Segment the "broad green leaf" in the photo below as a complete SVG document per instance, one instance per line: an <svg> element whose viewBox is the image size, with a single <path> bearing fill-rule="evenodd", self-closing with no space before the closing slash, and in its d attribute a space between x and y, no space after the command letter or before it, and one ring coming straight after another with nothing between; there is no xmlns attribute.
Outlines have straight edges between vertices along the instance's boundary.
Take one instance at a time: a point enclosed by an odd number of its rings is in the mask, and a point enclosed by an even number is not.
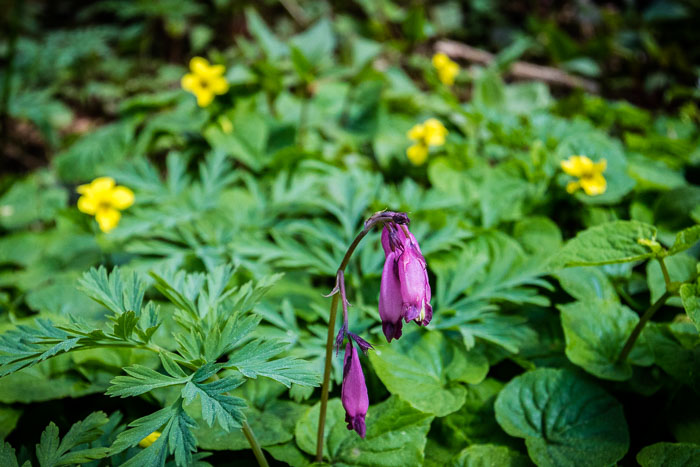
<svg viewBox="0 0 700 467"><path fill-rule="evenodd" d="M248 27L251 34L255 37L269 59L274 60L289 53L288 48L285 43L279 40L268 27L256 11L251 8L247 8L245 14Z"/></svg>
<svg viewBox="0 0 700 467"><path fill-rule="evenodd" d="M324 18L316 23L308 29L290 39L290 43L296 48L302 52L304 56L312 65L317 66L329 58L335 48L336 40L332 24L328 19Z"/></svg>
<svg viewBox="0 0 700 467"><path fill-rule="evenodd" d="M680 295L684 309L691 320L700 332L700 292L697 284L683 284L680 288Z"/></svg>
<svg viewBox="0 0 700 467"><path fill-rule="evenodd" d="M573 239L568 242L553 259L552 265L565 267L572 266L585 266L620 263L644 260L654 255L649 247L640 242L656 240L656 228L650 225L635 221L614 221L590 228L580 233Z"/></svg>
<svg viewBox="0 0 700 467"><path fill-rule="evenodd" d="M513 236L527 251L531 253L550 254L559 249L562 243L562 235L560 229L553 221L546 217L528 217L516 223L513 229Z"/></svg>
<svg viewBox="0 0 700 467"><path fill-rule="evenodd" d="M636 457L637 462L643 467L696 467L700 466L700 445L691 443L677 443L661 442L645 447L639 452Z"/></svg>
<svg viewBox="0 0 700 467"><path fill-rule="evenodd" d="M679 252L690 248L697 243L700 239L700 225L696 225L685 229L677 233L673 244L669 250L669 254L672 255Z"/></svg>
<svg viewBox="0 0 700 467"><path fill-rule="evenodd" d="M612 465L623 457L629 446L629 436L624 415L620 404L595 384L566 370L554 369L537 369L517 377L510 381L498 396L495 405L496 419L503 429L512 436L524 438L529 456L539 466L589 466Z"/></svg>
<svg viewBox="0 0 700 467"><path fill-rule="evenodd" d="M561 311L561 319L566 341L566 354L570 361L594 375L601 378L621 381L629 379L632 375L631 363L646 366L653 364L653 358L646 342L643 338L638 339L627 361L618 362L618 357L628 337L639 320L638 315L627 307L615 301L595 299L557 306Z"/></svg>
<svg viewBox="0 0 700 467"><path fill-rule="evenodd" d="M24 227L35 221L51 221L55 218L58 211L67 205L68 195L66 190L56 185L55 181L45 176L35 174L15 183L5 192L0 197L0 227L4 229L14 229Z"/></svg>
<svg viewBox="0 0 700 467"><path fill-rule="evenodd" d="M331 464L340 466L369 465L380 467L409 466L422 466L426 436L433 418L431 415L417 411L396 396L392 396L384 402L370 406L366 417L367 431L364 441L356 432L347 429L347 425L344 419L344 410L339 399L329 399L328 412L325 430L324 456ZM320 403L316 403L299 421L295 433L297 445L306 453L315 454L316 440Z"/></svg>
<svg viewBox="0 0 700 467"><path fill-rule="evenodd" d="M452 465L456 467L489 467L493 466L506 467L527 467L532 465L529 459L524 455L505 446L489 444L476 444L468 447L461 451L455 459Z"/></svg>
<svg viewBox="0 0 700 467"><path fill-rule="evenodd" d="M690 322L681 323L668 324L648 323L645 329L646 337L653 352L655 363L671 376L682 383L688 385L696 391L700 391L700 345L698 345L698 331ZM676 332L675 325L686 326L694 332L687 336L680 332Z"/></svg>
<svg viewBox="0 0 700 467"><path fill-rule="evenodd" d="M498 394L503 387L502 383L490 378L478 384L468 386L465 404L457 411L437 420L436 423L443 425L444 429L440 430L442 443L460 447L466 445L489 443L506 444L510 439L496 422L494 411L494 403Z"/></svg>
<svg viewBox="0 0 700 467"><path fill-rule="evenodd" d="M9 406L0 405L0 440L4 439L13 431L17 424L22 414L22 410L16 409ZM0 465L4 465L1 462Z"/></svg>
<svg viewBox="0 0 700 467"><path fill-rule="evenodd" d="M612 283L605 273L600 268L594 267L572 267L557 271L554 275L558 280L563 289L570 295L576 299L581 301L592 300L606 300L619 301L617 293Z"/></svg>
<svg viewBox="0 0 700 467"><path fill-rule="evenodd" d="M488 365L485 361L481 362L470 361L461 346L446 338L438 331L431 332L413 332L405 334L395 342L375 347L369 354L372 365L381 380L392 394L398 395L419 410L439 416L444 416L459 409L465 403L466 389L460 382L478 383L483 380L488 370Z"/></svg>

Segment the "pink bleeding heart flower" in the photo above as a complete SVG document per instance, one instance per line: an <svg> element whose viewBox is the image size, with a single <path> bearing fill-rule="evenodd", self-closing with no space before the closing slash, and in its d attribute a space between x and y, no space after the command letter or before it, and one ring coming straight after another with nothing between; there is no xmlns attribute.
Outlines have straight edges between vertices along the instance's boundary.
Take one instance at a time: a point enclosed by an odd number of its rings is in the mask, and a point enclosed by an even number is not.
<svg viewBox="0 0 700 467"><path fill-rule="evenodd" d="M389 343L393 339L398 339L402 334L402 318L405 322L414 321L422 326L428 325L432 317L431 296L431 290L427 274L426 263L417 241L406 225L397 225L393 223L387 223L383 228L381 240L386 256L380 287L379 310L383 331Z"/></svg>
<svg viewBox="0 0 700 467"><path fill-rule="evenodd" d="M354 430L364 439L366 431L365 419L369 405L368 395L365 380L357 351L350 340L346 345L344 360L343 380L341 390L341 400L346 413L347 429Z"/></svg>

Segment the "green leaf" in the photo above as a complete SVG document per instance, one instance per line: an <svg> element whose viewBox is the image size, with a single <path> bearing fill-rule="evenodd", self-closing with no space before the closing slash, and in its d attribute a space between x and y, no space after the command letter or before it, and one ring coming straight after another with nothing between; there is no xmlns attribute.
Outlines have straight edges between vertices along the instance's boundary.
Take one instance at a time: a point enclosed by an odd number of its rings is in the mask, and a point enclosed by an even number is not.
<svg viewBox="0 0 700 467"><path fill-rule="evenodd" d="M101 266L97 268L92 268L83 274L82 278L79 282L81 289L94 300L109 309L117 316L130 311L134 313L137 318L140 314L146 285L134 271L122 272L116 266L109 275L105 267ZM128 323L122 323L120 327L124 326Z"/></svg>
<svg viewBox="0 0 700 467"><path fill-rule="evenodd" d="M268 59L273 60L277 59L288 54L288 48L285 43L279 40L268 27L256 11L251 8L246 8L245 14L248 27L251 34L257 41L265 53Z"/></svg>
<svg viewBox="0 0 700 467"><path fill-rule="evenodd" d="M604 379L623 381L629 379L632 375L631 363L647 366L653 364L653 358L646 342L643 338L638 339L627 361L618 363L618 357L626 340L639 320L638 315L627 307L615 301L592 299L558 306L561 311L561 319L566 341L566 354L570 361L594 375Z"/></svg>
<svg viewBox="0 0 700 467"><path fill-rule="evenodd" d="M143 450L123 464L122 467L159 466L164 465L168 453L174 454L177 466L188 466L192 464L192 453L196 451L196 441L191 430L196 427L196 423L183 409L182 400L178 399L173 405L164 408L154 413L131 422L127 430L119 434L111 449L112 453L117 453L137 444L144 438L155 431L161 431L161 436L150 446Z"/></svg>
<svg viewBox="0 0 700 467"><path fill-rule="evenodd" d="M158 372L150 368L140 365L134 365L123 369L130 376L118 376L113 379L109 388L105 393L111 396L130 397L146 393L154 389L158 388L187 383L192 377L183 377L175 378Z"/></svg>
<svg viewBox="0 0 700 467"><path fill-rule="evenodd" d="M302 33L297 35L290 39L290 44L299 49L310 63L317 66L330 57L336 45L336 38L334 33L332 24L328 19L324 18Z"/></svg>
<svg viewBox="0 0 700 467"><path fill-rule="evenodd" d="M476 444L468 447L461 451L454 460L452 465L456 467L489 467L493 466L506 467L526 467L531 465L530 460L524 455L505 446L501 446L490 444Z"/></svg>
<svg viewBox="0 0 700 467"><path fill-rule="evenodd" d="M677 233L675 239L674 243L669 250L669 255L672 255L690 248L700 240L700 225L696 225L685 229Z"/></svg>
<svg viewBox="0 0 700 467"><path fill-rule="evenodd" d="M636 457L637 462L643 467L696 467L700 466L700 445L691 443L677 443L661 442L645 447L639 452Z"/></svg>
<svg viewBox="0 0 700 467"><path fill-rule="evenodd" d="M304 386L318 386L320 382L320 376L315 368L310 363L295 357L284 357L273 360L268 360L279 354L290 345L286 342L270 340L270 341L253 340L234 352L226 364L226 368L234 368L250 379L259 376L268 377L289 387L292 383Z"/></svg>
<svg viewBox="0 0 700 467"><path fill-rule="evenodd" d="M36 174L13 184L0 198L0 227L4 229L14 229L24 227L35 221L51 221L55 219L58 211L67 205L68 195L65 189L54 186L56 182Z"/></svg>
<svg viewBox="0 0 700 467"><path fill-rule="evenodd" d="M589 466L612 465L623 457L629 446L629 436L622 408L619 403L596 385L566 370L552 369L538 369L519 376L510 381L498 396L495 405L496 419L503 429L512 436L524 438L529 456L539 466Z"/></svg>
<svg viewBox="0 0 700 467"><path fill-rule="evenodd" d="M57 426L51 422L44 431L41 436L40 444L36 445L36 453L39 464L43 467L48 467L90 462L107 456L109 449L104 447L90 448L71 451L79 446L94 441L103 434L102 426L106 424L109 420L103 412L94 412L83 420L74 424L59 443L59 431Z"/></svg>
<svg viewBox="0 0 700 467"><path fill-rule="evenodd" d="M664 258L664 262L672 282L684 282L691 278L696 271L697 259L686 254L679 254ZM666 283L660 265L658 261L651 261L647 263L647 284L649 288L650 296L650 302L653 303L661 297L666 291ZM666 304L681 307L682 305L681 301L677 296L672 296L667 299Z"/></svg>
<svg viewBox="0 0 700 467"><path fill-rule="evenodd" d="M487 361L475 362L468 358L461 346L446 338L439 331L425 332L413 332L405 334L396 342L379 346L370 352L370 360L378 376L392 394L398 395L420 411L440 416L444 416L459 409L465 403L466 389L458 382L478 383L484 379L488 370Z"/></svg>
<svg viewBox="0 0 700 467"><path fill-rule="evenodd" d="M339 399L329 399L327 418L325 428L324 456L332 465L370 465L379 467L410 466L422 466L427 433L433 417L412 408L405 402L394 395L385 401L370 407L366 418L367 426L366 439L362 439L353 431L348 430L344 418L344 410ZM316 440L320 403L316 403L298 422L295 433L297 445L306 453L315 454Z"/></svg>
<svg viewBox="0 0 700 467"><path fill-rule="evenodd" d="M655 256L651 249L639 241L652 241L656 239L657 229L650 225L635 221L614 221L590 228L580 233L566 244L554 258L552 264L556 266L586 266L630 262L643 260Z"/></svg>
<svg viewBox="0 0 700 467"><path fill-rule="evenodd" d="M0 440L4 439L14 430L21 415L22 411L18 409L13 408L9 406L0 405ZM0 465L4 465L1 463L0 461Z"/></svg>
<svg viewBox="0 0 700 467"><path fill-rule="evenodd" d="M691 320L700 332L700 295L697 284L683 284L680 288L680 295L684 309Z"/></svg>
<svg viewBox="0 0 700 467"><path fill-rule="evenodd" d="M655 363L661 367L668 374L682 383L688 385L696 391L700 391L700 347L697 343L697 329L690 323L680 323L666 324L648 323L645 328L646 336L653 351ZM676 326L684 326L684 324L693 331L688 342L685 341L683 333L679 332Z"/></svg>
<svg viewBox="0 0 700 467"><path fill-rule="evenodd" d="M477 385L469 385L465 404L458 410L438 420L446 428L440 431L444 438L443 442L447 441L451 447L485 443L507 444L509 438L496 422L494 411L494 403L498 394L503 389L503 384L495 380L489 378Z"/></svg>
<svg viewBox="0 0 700 467"><path fill-rule="evenodd" d="M0 465L8 467L19 467L14 448L8 443L4 442L4 438L0 438Z"/></svg>
<svg viewBox="0 0 700 467"><path fill-rule="evenodd" d="M557 271L554 275L558 280L563 289L570 295L576 299L581 301L592 300L606 300L619 301L617 293L612 283L605 273L600 268L594 267L572 267Z"/></svg>
<svg viewBox="0 0 700 467"><path fill-rule="evenodd" d="M213 426L215 419L223 429L228 432L236 428L241 428L246 418L244 412L246 405L244 399L224 394L245 382L241 377L231 376L209 383L203 383L196 381L189 381L182 390L182 396L186 404L190 404L198 395L200 400L202 417L209 426Z"/></svg>
<svg viewBox="0 0 700 467"><path fill-rule="evenodd" d="M249 407L245 413L245 417L261 446L266 447L288 442L293 439L296 423L308 409L308 406L284 400L274 400L260 409ZM250 445L241 431L234 431L227 433L216 427L210 428L202 426L195 431L200 449L215 450L243 450L250 449Z"/></svg>

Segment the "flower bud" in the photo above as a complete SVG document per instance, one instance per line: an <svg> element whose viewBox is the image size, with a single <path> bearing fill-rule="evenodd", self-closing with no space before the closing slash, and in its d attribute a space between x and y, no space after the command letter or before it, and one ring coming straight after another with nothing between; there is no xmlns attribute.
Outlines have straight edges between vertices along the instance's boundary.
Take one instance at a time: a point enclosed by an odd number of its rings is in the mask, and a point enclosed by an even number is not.
<svg viewBox="0 0 700 467"><path fill-rule="evenodd" d="M346 345L344 361L343 379L341 390L341 400L346 413L345 421L347 422L349 430L354 430L364 439L366 431L365 418L369 405L368 395L364 377L358 354L350 340Z"/></svg>

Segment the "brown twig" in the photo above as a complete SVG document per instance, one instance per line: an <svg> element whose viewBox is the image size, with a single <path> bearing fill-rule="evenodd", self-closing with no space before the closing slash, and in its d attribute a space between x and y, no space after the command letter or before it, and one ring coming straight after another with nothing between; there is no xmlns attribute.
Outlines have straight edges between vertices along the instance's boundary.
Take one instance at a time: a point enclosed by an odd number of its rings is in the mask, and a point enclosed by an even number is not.
<svg viewBox="0 0 700 467"><path fill-rule="evenodd" d="M517 61L510 65L508 69L508 74L517 79L542 81L551 84L560 85L575 88L582 88L591 93L599 93L599 85L594 81L573 75L556 68L538 65L521 61ZM486 51L479 49L454 41L446 41L440 41L435 44L435 51L444 53L453 58L457 58L484 65L488 64L494 60L494 55Z"/></svg>

